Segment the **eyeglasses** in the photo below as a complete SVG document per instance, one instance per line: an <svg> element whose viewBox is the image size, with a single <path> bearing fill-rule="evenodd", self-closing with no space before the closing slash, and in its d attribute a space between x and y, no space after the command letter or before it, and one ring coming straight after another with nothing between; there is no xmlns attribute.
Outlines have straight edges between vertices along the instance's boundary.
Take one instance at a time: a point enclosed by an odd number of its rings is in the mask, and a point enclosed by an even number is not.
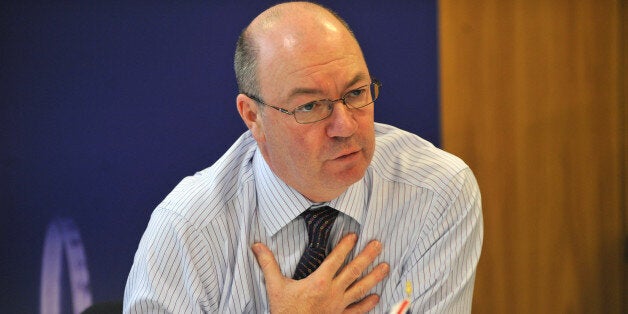
<svg viewBox="0 0 628 314"><path fill-rule="evenodd" d="M370 84L359 87L348 92L340 98L335 100L323 99L313 101L297 107L292 111L265 103L261 98L251 94L243 93L248 97L259 103L294 117L297 123L305 124L317 122L327 118L332 114L335 102L341 101L346 106L351 109L358 109L374 103L378 97L382 85L377 79L373 78Z"/></svg>

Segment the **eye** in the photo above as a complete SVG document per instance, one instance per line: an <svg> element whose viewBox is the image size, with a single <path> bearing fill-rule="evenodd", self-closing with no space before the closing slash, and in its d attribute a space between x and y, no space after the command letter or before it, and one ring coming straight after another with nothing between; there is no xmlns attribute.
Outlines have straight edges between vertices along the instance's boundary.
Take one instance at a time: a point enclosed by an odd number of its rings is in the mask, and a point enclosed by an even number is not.
<svg viewBox="0 0 628 314"><path fill-rule="evenodd" d="M364 95L363 94L366 92L366 87L363 87L361 88L349 91L346 95L345 93L345 98L357 98Z"/></svg>
<svg viewBox="0 0 628 314"><path fill-rule="evenodd" d="M305 104L301 106L297 107L295 111L306 112L312 111L316 108L317 104L316 102L312 102Z"/></svg>

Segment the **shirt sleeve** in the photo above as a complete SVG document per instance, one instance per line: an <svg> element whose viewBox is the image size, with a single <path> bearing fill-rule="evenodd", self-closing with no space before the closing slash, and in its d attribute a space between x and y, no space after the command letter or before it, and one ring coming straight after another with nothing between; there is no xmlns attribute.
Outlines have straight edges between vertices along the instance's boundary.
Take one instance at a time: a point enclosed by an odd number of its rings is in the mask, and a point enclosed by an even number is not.
<svg viewBox="0 0 628 314"><path fill-rule="evenodd" d="M455 176L450 182L443 195L452 195L448 198L443 196L445 206L437 206L433 207L426 224L422 229L417 247L407 262L398 285L405 285L407 280L412 284L413 290L411 295L412 303L412 313L471 313L471 307L476 270L480 255L483 238L483 226L480 191L475 178L470 169L466 168ZM398 289L400 294L404 289Z"/></svg>
<svg viewBox="0 0 628 314"><path fill-rule="evenodd" d="M188 222L173 212L157 208L153 214L140 243L126 285L124 296L124 313L193 313L216 312L215 301L211 299L212 291L216 291L218 287L212 284L217 282L212 267L208 244L199 232Z"/></svg>

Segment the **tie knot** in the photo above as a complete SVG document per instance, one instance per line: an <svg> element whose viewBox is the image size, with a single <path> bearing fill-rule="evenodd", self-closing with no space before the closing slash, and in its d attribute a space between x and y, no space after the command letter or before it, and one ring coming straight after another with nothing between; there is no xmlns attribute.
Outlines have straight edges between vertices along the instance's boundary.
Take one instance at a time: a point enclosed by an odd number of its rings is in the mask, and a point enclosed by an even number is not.
<svg viewBox="0 0 628 314"><path fill-rule="evenodd" d="M337 210L328 206L318 208L314 209L310 208L301 214L305 221L309 239L309 247L326 247L331 228L338 214Z"/></svg>

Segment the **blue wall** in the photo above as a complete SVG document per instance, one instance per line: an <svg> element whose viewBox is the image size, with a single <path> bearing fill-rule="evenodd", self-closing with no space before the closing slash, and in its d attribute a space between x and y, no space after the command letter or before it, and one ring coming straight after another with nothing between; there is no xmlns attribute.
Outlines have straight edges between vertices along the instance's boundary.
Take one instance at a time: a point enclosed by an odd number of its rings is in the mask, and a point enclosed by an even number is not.
<svg viewBox="0 0 628 314"><path fill-rule="evenodd" d="M236 86L232 68L232 55L237 37L242 28L272 2L246 1L224 4L195 1L178 4L169 1L137 2L113 1L39 4L16 2L0 4L0 92L0 174L2 178L0 192L0 313L38 312L42 249L47 226L55 217L70 217L80 230L91 278L91 292L95 302L120 299L137 244L153 209L180 179L212 164L245 129L235 109ZM362 45L371 72L383 82L382 95L376 106L376 120L395 125L418 134L438 145L439 139L437 38L435 1L376 1L348 2L321 1L342 15L352 27Z"/></svg>

